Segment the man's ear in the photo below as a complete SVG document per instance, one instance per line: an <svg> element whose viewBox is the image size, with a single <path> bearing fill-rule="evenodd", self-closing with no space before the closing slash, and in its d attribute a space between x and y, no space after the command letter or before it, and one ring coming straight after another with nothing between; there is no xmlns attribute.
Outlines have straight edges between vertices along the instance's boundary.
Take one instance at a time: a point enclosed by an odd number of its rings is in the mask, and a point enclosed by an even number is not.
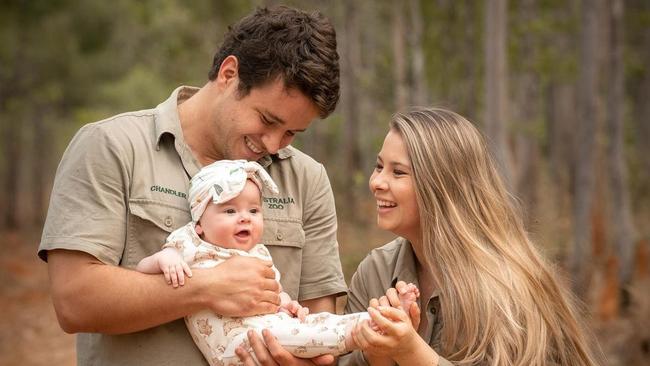
<svg viewBox="0 0 650 366"><path fill-rule="evenodd" d="M197 223L195 226L195 231L198 235L202 235L203 234L203 230L200 224L201 223Z"/></svg>
<svg viewBox="0 0 650 366"><path fill-rule="evenodd" d="M223 61L220 66L217 76L216 81L224 86L227 86L238 78L238 61L237 57L233 55L228 55Z"/></svg>

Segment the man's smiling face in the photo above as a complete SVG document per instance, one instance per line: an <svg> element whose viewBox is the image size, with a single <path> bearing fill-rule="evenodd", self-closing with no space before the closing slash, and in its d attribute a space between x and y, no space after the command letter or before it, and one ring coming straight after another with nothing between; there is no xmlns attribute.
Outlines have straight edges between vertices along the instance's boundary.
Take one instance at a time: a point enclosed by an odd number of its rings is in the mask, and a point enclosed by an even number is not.
<svg viewBox="0 0 650 366"><path fill-rule="evenodd" d="M287 88L281 78L277 78L259 87L253 87L247 95L241 96L237 88L239 80L236 74L236 65L233 72L229 74L227 69L229 65L225 64L225 72L219 76L214 92L214 102L208 106L212 129L205 132L211 135L213 159L236 159L257 160L266 155L273 154L291 143L296 133L304 131L318 115L318 110L313 101L295 88Z"/></svg>

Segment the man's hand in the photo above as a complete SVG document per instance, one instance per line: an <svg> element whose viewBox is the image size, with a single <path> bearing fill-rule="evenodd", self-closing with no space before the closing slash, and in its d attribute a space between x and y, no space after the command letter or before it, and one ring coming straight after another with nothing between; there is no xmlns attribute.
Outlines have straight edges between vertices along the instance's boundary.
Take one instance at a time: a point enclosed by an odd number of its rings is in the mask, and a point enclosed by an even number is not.
<svg viewBox="0 0 650 366"><path fill-rule="evenodd" d="M282 347L269 331L265 329L262 332L264 339L264 343L253 330L248 332L248 339L258 361L261 366L310 366L317 365L322 366L333 365L336 359L331 355L324 355L316 357L312 359L306 359L298 358L294 356ZM240 346L235 352L245 366L254 366L256 365L251 354L250 354Z"/></svg>
<svg viewBox="0 0 650 366"><path fill-rule="evenodd" d="M201 290L203 294L206 307L220 315L235 317L240 317L264 314L277 312L280 302L279 291L280 287L275 278L275 273L272 268L272 263L255 258L237 256L229 259L214 268L194 271L194 277L192 282L196 282L200 277L202 285Z"/></svg>

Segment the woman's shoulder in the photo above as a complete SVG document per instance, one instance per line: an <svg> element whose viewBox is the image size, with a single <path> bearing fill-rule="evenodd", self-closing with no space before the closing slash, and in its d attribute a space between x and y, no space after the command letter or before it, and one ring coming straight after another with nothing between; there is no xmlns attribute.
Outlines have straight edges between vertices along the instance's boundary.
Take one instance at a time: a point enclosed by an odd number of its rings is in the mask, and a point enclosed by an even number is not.
<svg viewBox="0 0 650 366"><path fill-rule="evenodd" d="M404 245L408 245L407 240L401 237L398 237L393 240L381 246L370 251L367 256L363 259L359 265L359 269L370 268L381 268L384 270L390 268L394 268L396 263L397 258L400 251Z"/></svg>

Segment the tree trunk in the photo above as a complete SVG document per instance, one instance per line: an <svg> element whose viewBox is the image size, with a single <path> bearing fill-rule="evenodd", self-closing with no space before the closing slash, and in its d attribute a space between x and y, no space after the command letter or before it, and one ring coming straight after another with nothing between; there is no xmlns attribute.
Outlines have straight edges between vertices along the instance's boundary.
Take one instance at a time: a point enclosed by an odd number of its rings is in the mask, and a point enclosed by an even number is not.
<svg viewBox="0 0 650 366"><path fill-rule="evenodd" d="M633 268L633 260L635 233L630 205L626 163L624 155L624 138L623 134L625 97L624 92L623 37L623 0L609 0L608 14L610 23L609 64L609 74L607 102L608 154L606 154L609 174L609 181L611 198L610 223L615 251L619 259L619 274L618 279L621 286L629 284Z"/></svg>
<svg viewBox="0 0 650 366"><path fill-rule="evenodd" d="M597 125L597 96L598 85L597 81L598 57L597 53L598 31L598 1L586 1L582 1L581 39L581 55L579 64L582 66L580 70L578 92L578 107L579 111L577 132L574 189L574 245L570 260L570 267L574 280L574 289L578 295L584 296L589 285L590 273L592 234L591 220L594 189L594 161Z"/></svg>
<svg viewBox="0 0 650 366"><path fill-rule="evenodd" d="M403 110L408 104L407 66L406 60L408 56L405 45L405 33L404 16L403 3L399 1L393 2L392 21L393 33L392 31L394 77L395 79L395 109L398 111Z"/></svg>
<svg viewBox="0 0 650 366"><path fill-rule="evenodd" d="M36 105L33 117L32 133L33 131L32 146L33 150L32 155L33 158L31 162L32 174L31 180L32 182L32 195L33 199L32 216L32 222L37 226L42 225L45 212L45 204L44 200L45 192L45 175L49 166L49 157L51 153L49 140L45 125L44 116L51 115L51 110L48 114L40 107Z"/></svg>
<svg viewBox="0 0 650 366"><path fill-rule="evenodd" d="M347 208L356 213L357 203L357 185L356 178L361 168L361 156L359 146L359 125L360 121L359 104L359 83L354 70L360 63L360 51L358 13L355 2L346 1L344 8L344 32L343 36L344 46L344 52L342 59L342 68L341 73L343 118L345 127L345 165L344 180L346 184Z"/></svg>
<svg viewBox="0 0 650 366"><path fill-rule="evenodd" d="M409 0L409 9L411 25L411 30L409 33L409 40L411 52L412 78L413 85L411 103L418 106L425 106L428 101L428 95L426 84L427 80L425 70L425 59L423 47L423 30L422 13L420 0Z"/></svg>
<svg viewBox="0 0 650 366"><path fill-rule="evenodd" d="M507 87L507 65L506 60L507 0L490 0L487 2L486 15L486 118L485 124L487 136L503 175L508 185L512 185L512 174L510 156L506 135L507 131L506 126L508 120L507 113L508 96Z"/></svg>
<svg viewBox="0 0 650 366"><path fill-rule="evenodd" d="M575 107L576 94L574 85L565 84L557 81L552 81L549 85L547 92L546 117L548 129L550 164L550 173L551 181L554 182L553 189L555 199L559 212L563 212L568 211L570 206L567 203L567 194L572 191L572 178L571 170L573 166L574 151L571 151L571 147L575 145L575 137L573 131L572 121L576 120Z"/></svg>
<svg viewBox="0 0 650 366"><path fill-rule="evenodd" d="M516 157L517 165L515 183L516 191L522 199L525 212L525 222L530 226L532 217L536 216L533 211L537 204L537 191L539 175L539 148L536 125L539 114L538 105L540 94L539 86L541 83L534 70L535 63L538 57L535 52L537 45L531 32L526 32L521 39L522 47L521 54L527 56L522 60L523 72L517 79L517 92L514 97L517 101L517 115ZM519 18L522 22L527 23L532 21L536 13L535 5L532 0L525 0L520 3Z"/></svg>
<svg viewBox="0 0 650 366"><path fill-rule="evenodd" d="M4 154L3 158L5 159L4 186L3 194L5 198L4 216L3 220L5 229L12 230L18 228L18 221L17 217L18 211L18 181L20 174L20 151L19 144L21 124L15 121L11 121L5 124L4 144Z"/></svg>

